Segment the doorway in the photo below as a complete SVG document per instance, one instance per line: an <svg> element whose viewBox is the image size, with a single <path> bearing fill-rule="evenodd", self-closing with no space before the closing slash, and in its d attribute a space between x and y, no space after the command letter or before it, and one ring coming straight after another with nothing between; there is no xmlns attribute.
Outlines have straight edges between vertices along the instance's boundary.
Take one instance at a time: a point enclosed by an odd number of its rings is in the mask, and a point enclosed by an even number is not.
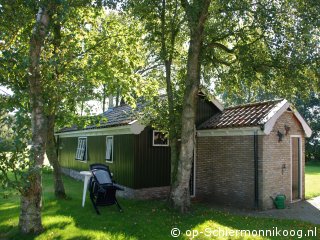
<svg viewBox="0 0 320 240"><path fill-rule="evenodd" d="M302 183L302 174L301 169L302 171L301 160L301 137L299 136L291 136L291 183L292 189L291 187L292 192L291 197L291 201L296 201L302 198L302 192L301 190L302 186L301 181Z"/></svg>

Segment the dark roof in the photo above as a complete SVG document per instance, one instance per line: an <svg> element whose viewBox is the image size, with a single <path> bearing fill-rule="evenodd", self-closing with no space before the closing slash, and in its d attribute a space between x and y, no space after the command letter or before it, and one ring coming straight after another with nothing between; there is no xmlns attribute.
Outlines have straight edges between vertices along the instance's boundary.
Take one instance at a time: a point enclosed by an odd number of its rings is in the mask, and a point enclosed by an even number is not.
<svg viewBox="0 0 320 240"><path fill-rule="evenodd" d="M223 112L218 113L210 118L210 119L199 125L198 129L211 129L228 128L249 127L256 126L260 126L264 124L264 119L266 119L271 112L276 108L277 104L283 100L272 100L274 101L269 101L253 103L225 108Z"/></svg>
<svg viewBox="0 0 320 240"><path fill-rule="evenodd" d="M141 104L138 104L136 109L132 109L129 105L125 105L116 107L109 109L105 112L102 115L107 118L107 122L101 122L99 128L104 128L117 126L126 125L136 119L136 117L135 113L141 109ZM97 128L97 126L93 125L94 126L90 126L86 127L86 129L90 129Z"/></svg>
<svg viewBox="0 0 320 240"><path fill-rule="evenodd" d="M143 108L142 104L138 103L136 108L134 109L128 105L125 105L119 106L109 109L101 115L100 116L107 118L99 123L101 124L88 126L83 129L78 129L78 127L76 126L68 127L61 129L57 132L65 132L81 130L95 129L102 128L107 128L111 127L127 125L128 124L137 118L136 113L142 110L142 106Z"/></svg>

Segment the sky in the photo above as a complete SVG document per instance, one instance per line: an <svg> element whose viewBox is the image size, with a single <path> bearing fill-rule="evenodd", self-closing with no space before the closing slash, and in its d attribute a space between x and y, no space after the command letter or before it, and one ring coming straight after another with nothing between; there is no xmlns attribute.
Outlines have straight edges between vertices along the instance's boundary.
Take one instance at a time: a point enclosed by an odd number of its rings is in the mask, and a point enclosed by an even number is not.
<svg viewBox="0 0 320 240"><path fill-rule="evenodd" d="M0 86L0 94L3 95L12 95L13 93L11 90L3 86Z"/></svg>

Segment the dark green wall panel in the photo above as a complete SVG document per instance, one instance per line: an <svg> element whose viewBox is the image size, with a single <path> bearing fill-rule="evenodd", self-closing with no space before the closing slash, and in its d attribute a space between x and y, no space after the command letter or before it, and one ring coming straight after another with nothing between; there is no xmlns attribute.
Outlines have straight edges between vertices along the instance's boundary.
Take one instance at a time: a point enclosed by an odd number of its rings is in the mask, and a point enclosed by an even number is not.
<svg viewBox="0 0 320 240"><path fill-rule="evenodd" d="M155 187L162 186L166 186L170 185L170 147L166 147L152 146L152 137L153 131L149 126L139 135L134 136L136 140L135 143L135 176L134 176L136 188Z"/></svg>
<svg viewBox="0 0 320 240"><path fill-rule="evenodd" d="M77 137L59 139L60 148L59 153L59 159L61 166L81 171L82 170L88 170L91 163L103 163L109 166L114 176L114 178L119 184L136 189L149 187L168 186L170 183L170 147L158 147L152 146L152 129L148 126L140 135L114 135L114 150L113 163L109 163L105 161L106 143L106 136L93 136L87 137L88 162L82 162L75 160L75 156L77 147Z"/></svg>
<svg viewBox="0 0 320 240"><path fill-rule="evenodd" d="M95 163L103 163L109 166L114 176L114 179L120 184L130 187L134 188L134 149L133 151L134 143L134 135L118 135L114 137L114 150L113 163L105 162L106 142L106 136L93 136L87 137L87 148L88 160L87 162L83 162L75 160L75 157L77 146L78 137L62 138L59 139L59 160L62 167L70 168L81 171L82 170L88 170L90 164Z"/></svg>
<svg viewBox="0 0 320 240"><path fill-rule="evenodd" d="M205 97L199 96L197 104L196 124L196 126L197 126L204 122L220 111L213 103L209 102Z"/></svg>

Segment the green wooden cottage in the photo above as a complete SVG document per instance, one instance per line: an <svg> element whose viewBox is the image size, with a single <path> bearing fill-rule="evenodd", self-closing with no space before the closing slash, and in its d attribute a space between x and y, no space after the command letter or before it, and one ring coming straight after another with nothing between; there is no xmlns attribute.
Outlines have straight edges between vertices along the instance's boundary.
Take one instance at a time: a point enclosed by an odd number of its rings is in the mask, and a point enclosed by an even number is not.
<svg viewBox="0 0 320 240"><path fill-rule="evenodd" d="M163 197L168 193L170 182L170 150L169 143L162 133L148 126L142 125L135 118L135 112L142 108L140 104L135 111L129 105L122 105L108 110L103 114L109 121L99 126L90 126L80 130L75 127L69 128L65 128L56 133L59 148L58 153L59 159L63 172L76 178L81 179L80 171L89 169L89 165L93 163L103 163L109 166L117 182L125 187L125 191L121 193L128 197L145 199ZM199 99L197 119L198 124L207 119L215 113L222 110L222 106L214 99L208 101L202 94Z"/></svg>
<svg viewBox="0 0 320 240"><path fill-rule="evenodd" d="M239 207L267 209L273 207L272 198L279 194L286 194L288 203L304 199L304 151L305 137L311 136L311 129L294 107L285 100L269 101L225 108L213 98L209 98L200 91L197 105L195 147L193 167L190 178L190 192L192 196L204 201L231 205ZM109 110L103 114L109 120L99 127L93 126L80 130L73 128L66 128L56 133L59 147L59 160L65 173L80 179L79 171L89 169L89 165L93 163L103 163L109 166L117 182L126 189L121 193L127 197L142 199L166 197L169 191L170 177L170 144L163 134L157 130L139 123L135 117L135 111L139 111L141 105L134 111L129 106L124 105Z"/></svg>

